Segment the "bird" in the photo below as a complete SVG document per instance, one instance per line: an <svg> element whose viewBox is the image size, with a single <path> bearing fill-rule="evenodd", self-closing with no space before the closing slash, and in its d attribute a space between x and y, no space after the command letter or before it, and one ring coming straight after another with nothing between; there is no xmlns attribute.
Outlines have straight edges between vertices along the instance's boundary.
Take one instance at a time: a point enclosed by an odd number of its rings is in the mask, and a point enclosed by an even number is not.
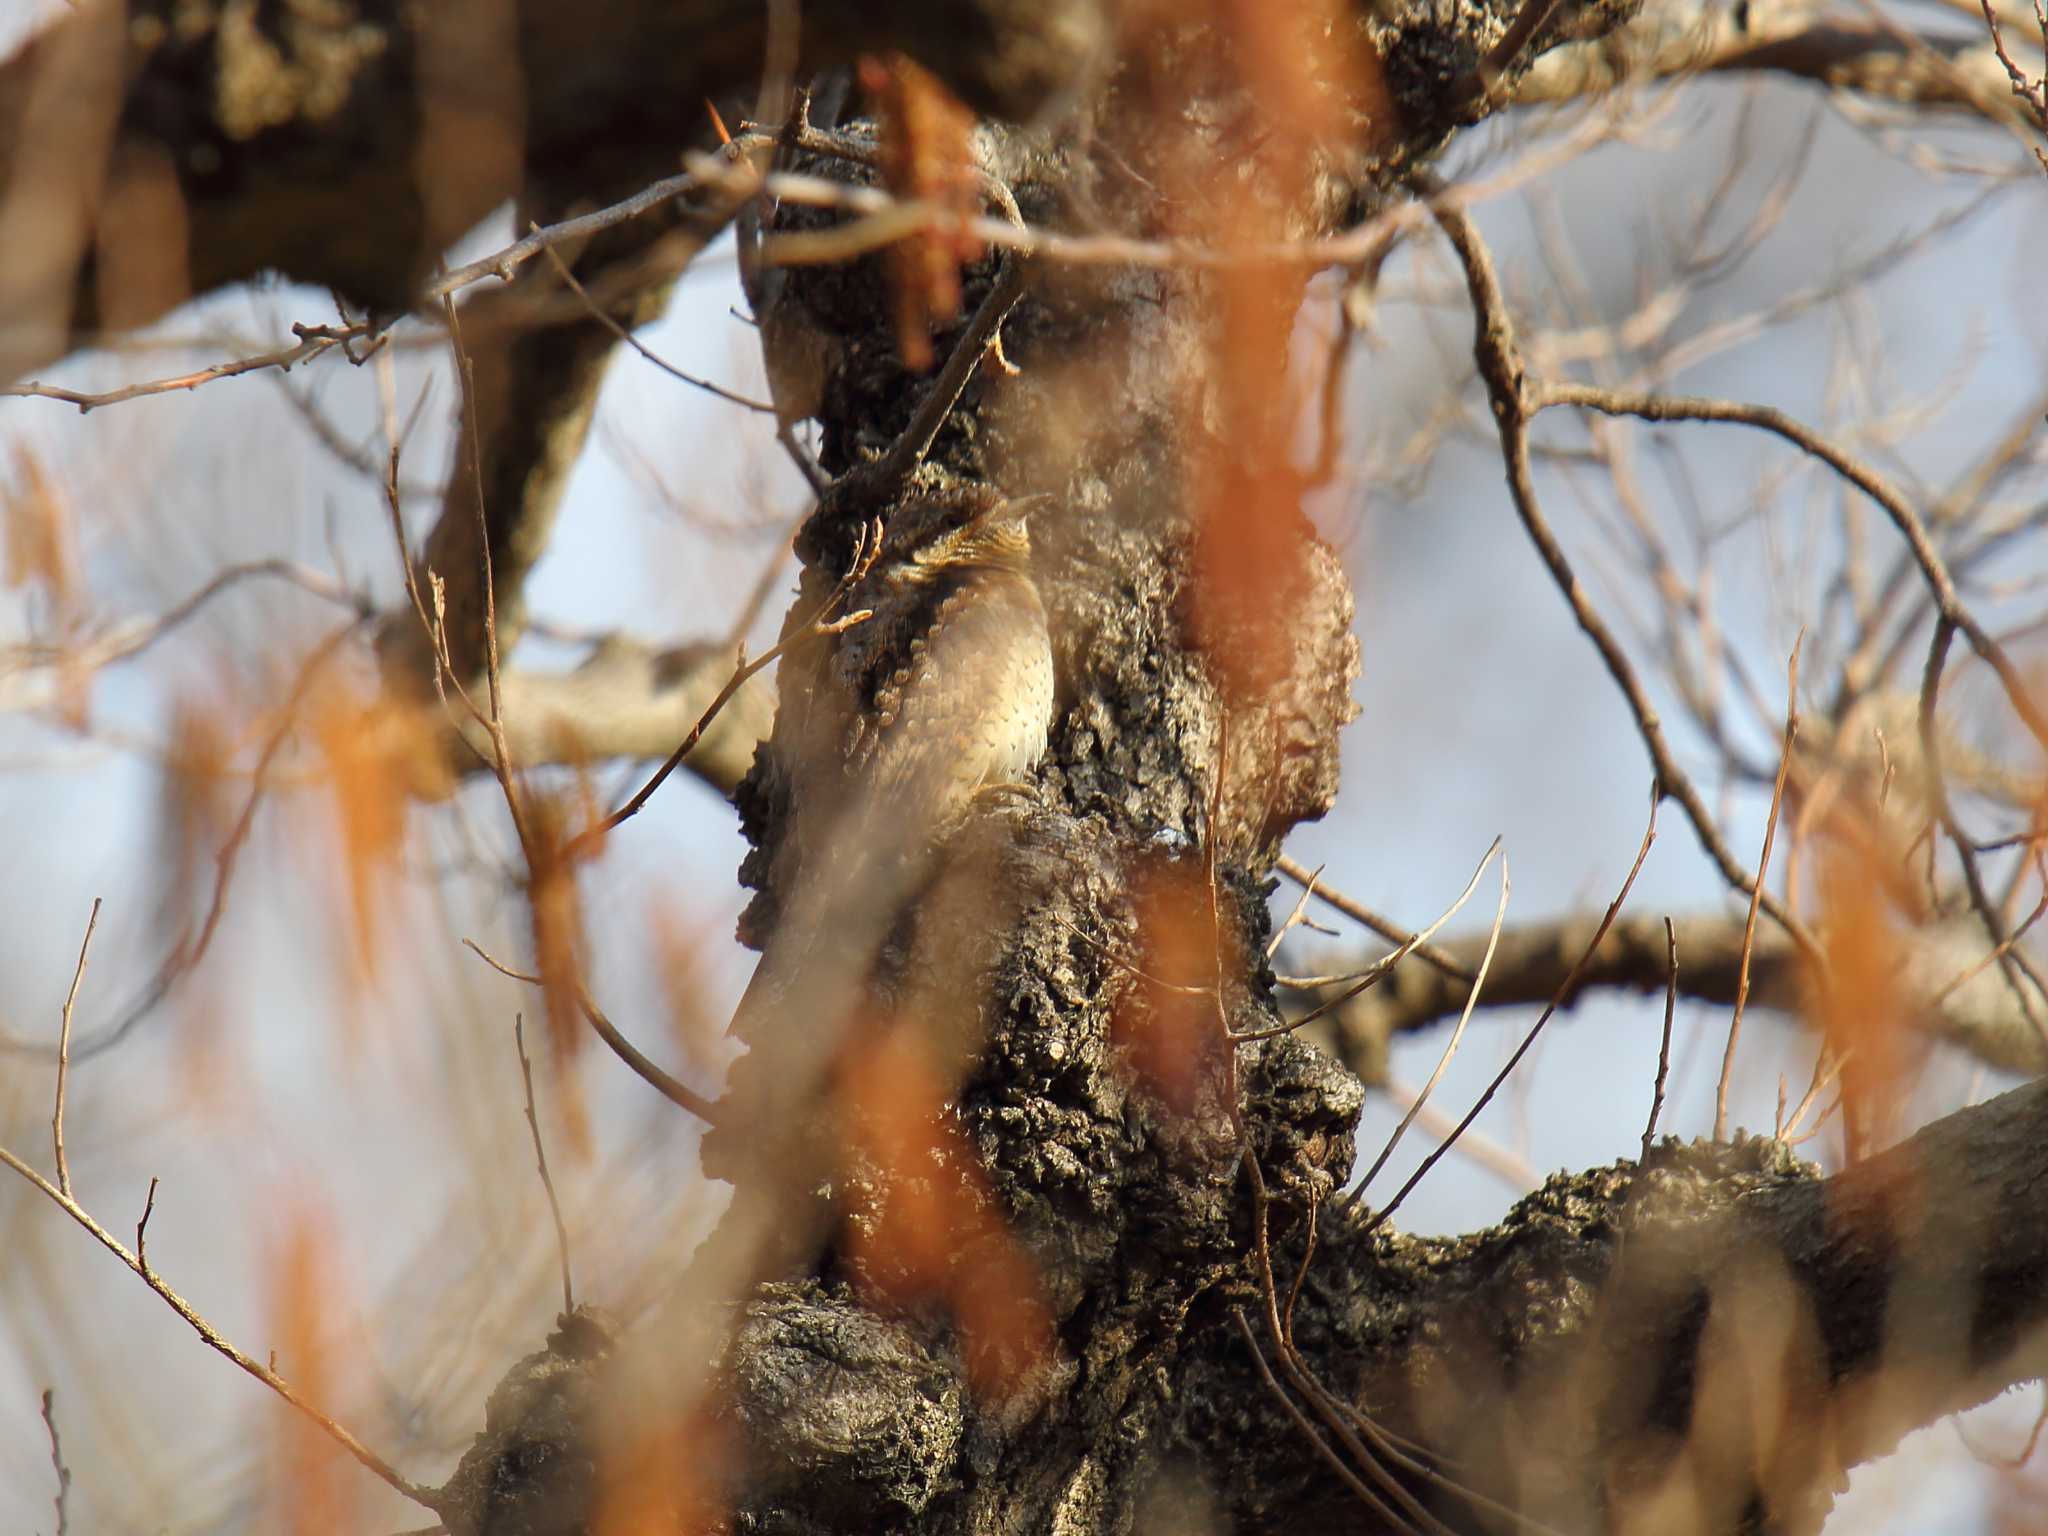
<svg viewBox="0 0 2048 1536"><path fill-rule="evenodd" d="M885 548L866 582L849 593L848 607L871 610L871 618L845 631L808 683L791 781L800 837L829 823L835 841L862 859L916 857L943 839L985 789L1015 786L1040 761L1048 743L1054 699L1054 667L1046 613L1032 574L1028 520L1037 500L1000 499L991 504L918 506L904 549ZM805 845L798 856L811 859L819 850Z"/></svg>
<svg viewBox="0 0 2048 1536"><path fill-rule="evenodd" d="M836 1156L831 1076L841 1050L855 1050L881 951L944 868L947 845L992 797L1020 791L1046 752L1055 710L1055 662L1046 610L1033 575L1028 521L1041 499L958 493L899 500L873 567L846 593L846 608L870 614L786 668L771 761L787 790L786 811L769 878L777 915L730 1031L750 1047L734 1067L700 1151L705 1171L735 1185L734 1204L707 1244L732 1249L717 1261L726 1297L802 1262L828 1235L831 1202L819 1198Z"/></svg>

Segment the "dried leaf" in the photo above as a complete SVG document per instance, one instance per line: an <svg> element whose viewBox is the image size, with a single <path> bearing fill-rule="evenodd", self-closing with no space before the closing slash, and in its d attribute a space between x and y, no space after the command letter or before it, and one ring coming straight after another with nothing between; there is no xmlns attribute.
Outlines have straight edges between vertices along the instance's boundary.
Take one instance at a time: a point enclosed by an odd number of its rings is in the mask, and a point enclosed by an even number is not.
<svg viewBox="0 0 2048 1536"><path fill-rule="evenodd" d="M867 1287L887 1304L910 1305L935 1296L944 1300L960 1325L970 1384L979 1392L1004 1396L1027 1386L1051 1350L1051 1321L1034 1268L1002 1222L980 1162L943 1105L940 1076L914 1027L899 1024L858 1050L842 1072L841 1089L852 1152L874 1169L875 1202L851 1223L854 1262Z"/></svg>
<svg viewBox="0 0 2048 1536"><path fill-rule="evenodd" d="M527 887L533 954L542 989L550 1053L558 1084L557 1094L570 1147L581 1158L592 1151L589 1117L572 1065L585 1040L581 1004L584 933L576 860L570 856L571 825L588 825L588 807L580 821L573 820L564 798L529 792L521 800L529 838Z"/></svg>
<svg viewBox="0 0 2048 1536"><path fill-rule="evenodd" d="M333 1406L341 1387L327 1338L332 1319L340 1314L333 1293L333 1244L303 1208L294 1208L283 1244L270 1265L275 1366L313 1403ZM272 1527L299 1536L337 1536L361 1527L355 1496L360 1486L357 1469L325 1434L304 1415L280 1405L274 1486L278 1493L278 1518Z"/></svg>
<svg viewBox="0 0 2048 1536"><path fill-rule="evenodd" d="M652 1424L636 1417L637 1430L608 1435L600 1458L598 1504L590 1528L595 1536L693 1536L726 1530L727 1523L699 1469L727 1467L734 1453L729 1430L708 1412L698 1412L679 1424Z"/></svg>
<svg viewBox="0 0 2048 1536"><path fill-rule="evenodd" d="M41 587L60 621L71 615L78 585L74 519L67 503L32 449L18 442L14 452L15 482L5 503L5 585L14 590Z"/></svg>
<svg viewBox="0 0 2048 1536"><path fill-rule="evenodd" d="M165 916L174 926L192 915L194 905L210 899L210 869L234 819L230 787L234 740L221 702L187 693L172 701L163 758L164 774L160 791L159 820L164 851L160 867L166 872Z"/></svg>
<svg viewBox="0 0 2048 1536"><path fill-rule="evenodd" d="M1218 942L1204 870L1186 863L1170 863L1147 869L1133 883L1133 900L1139 931L1134 976L1120 997L1113 1020L1113 1038L1134 1075L1176 1114L1191 1115L1199 1106L1206 1085L1218 1082L1227 1048L1216 990L1219 976ZM1222 974L1239 974L1237 957L1225 955Z"/></svg>
<svg viewBox="0 0 2048 1536"><path fill-rule="evenodd" d="M714 1016L705 1006L706 997L713 994L704 962L708 936L705 923L692 918L677 900L660 898L650 910L651 949L668 1011L672 1038L690 1067L700 1067L712 1061L719 1053L724 1038L725 1020Z"/></svg>
<svg viewBox="0 0 2048 1536"><path fill-rule="evenodd" d="M328 685L308 703L308 722L324 785L329 792L345 886L357 980L370 981L378 974L384 912L398 873L412 794L425 765L438 759L424 715L380 700L367 701L342 683Z"/></svg>
<svg viewBox="0 0 2048 1536"><path fill-rule="evenodd" d="M1912 912L1901 907L1905 891L1894 860L1881 857L1874 842L1843 840L1830 845L1820 873L1821 935L1828 966L1826 978L1812 977L1813 1013L1833 1058L1840 1061L1845 1138L1851 1159L1892 1141L1899 1132L1901 1113L1926 1057L1925 1036L1906 1015L1911 997L1900 976L1900 957L1911 952Z"/></svg>
<svg viewBox="0 0 2048 1536"><path fill-rule="evenodd" d="M860 81L880 122L881 171L884 184L901 202L928 202L963 223L982 212L980 182L972 144L973 114L930 73L902 54L866 58L860 63ZM982 244L960 227L933 227L910 235L887 248L886 261L895 300L899 352L907 366L918 372L930 368L935 358L931 335L958 315L961 291L960 268L982 256Z"/></svg>

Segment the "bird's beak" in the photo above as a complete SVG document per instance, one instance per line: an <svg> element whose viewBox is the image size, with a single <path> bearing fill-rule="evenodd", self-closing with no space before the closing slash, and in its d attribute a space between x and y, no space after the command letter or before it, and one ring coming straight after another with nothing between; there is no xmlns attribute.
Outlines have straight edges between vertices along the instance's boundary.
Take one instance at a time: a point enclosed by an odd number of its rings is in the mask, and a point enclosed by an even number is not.
<svg viewBox="0 0 2048 1536"><path fill-rule="evenodd" d="M1034 493L1009 499L1000 508L1000 516L1024 523L1036 512L1052 502L1053 498L1050 493Z"/></svg>

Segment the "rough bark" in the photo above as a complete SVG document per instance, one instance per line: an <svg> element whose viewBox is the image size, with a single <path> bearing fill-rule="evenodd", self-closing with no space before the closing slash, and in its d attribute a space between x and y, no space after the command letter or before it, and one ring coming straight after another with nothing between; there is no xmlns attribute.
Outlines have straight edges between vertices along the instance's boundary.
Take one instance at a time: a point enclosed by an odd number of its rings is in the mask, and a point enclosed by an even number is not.
<svg viewBox="0 0 2048 1536"><path fill-rule="evenodd" d="M2036 1083L1938 1122L1885 1154L1825 1181L1769 1141L1658 1146L1648 1162L1555 1177L1492 1230L1445 1241L1398 1237L1351 1219L1326 1224L1294 1321L1295 1335L1320 1375L1389 1431L1421 1443L1462 1482L1560 1530L1815 1531L1850 1467L1890 1449L1907 1430L1984 1399L2048 1366L2048 1247L2037 1212L2048 1085ZM1219 1495L1241 1529L1314 1529L1350 1519L1347 1497L1267 1393L1240 1341L1212 1330L1182 1380L1192 1463L1230 1477ZM1464 1509L1458 1495L1422 1482L1416 1491L1456 1529L1508 1529L1497 1513Z"/></svg>

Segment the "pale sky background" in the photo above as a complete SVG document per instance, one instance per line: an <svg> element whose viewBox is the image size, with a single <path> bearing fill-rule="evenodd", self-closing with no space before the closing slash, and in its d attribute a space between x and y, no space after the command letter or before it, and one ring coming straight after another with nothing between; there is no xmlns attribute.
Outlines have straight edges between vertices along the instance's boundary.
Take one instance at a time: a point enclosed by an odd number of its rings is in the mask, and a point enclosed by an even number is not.
<svg viewBox="0 0 2048 1536"><path fill-rule="evenodd" d="M350 957L333 933L333 843L322 802L301 794L261 813L218 950L183 993L118 1051L74 1070L69 1126L74 1183L109 1228L130 1237L151 1175L162 1179L149 1237L152 1262L252 1353L275 1342L266 1277L284 1209L321 1214L352 1356L374 1361L377 1388L356 1418L418 1478L437 1482L450 1465L437 1440L409 1455L389 1435L442 1409L473 1429L489 1382L544 1336L559 1302L506 1026L537 999L437 944L445 926L521 964L517 901L422 871L389 897L390 968L372 991L343 985ZM1364 666L1338 810L1288 845L1344 891L1418 926L1453 899L1495 833L1513 861L1512 923L1606 903L1632 860L1647 811L1648 765L1622 704L1516 525L1491 442L1450 443L1415 496L1351 493L1318 509L1357 583ZM10 1178L0 1188L0 1530L50 1530L51 1481L37 1392L56 1383L78 1530L186 1530L212 1487L217 1523L262 1522L231 1497L283 1412L50 1208ZM26 445L46 465L77 514L88 587L116 614L161 610L224 562L277 554L327 568L334 549L388 601L398 579L378 494L317 448L280 388L313 394L357 441L373 431L375 379L330 358L291 375L242 378L81 416L54 401L0 400L0 456ZM278 587L232 597L158 654L95 681L90 740L25 715L0 715L0 1029L52 1036L92 898L107 900L78 1010L81 1035L113 1015L159 956L161 767L169 697L217 675L222 654L290 663L332 618L301 593ZM691 392L635 357L620 355L551 551L529 588L533 611L563 624L672 640L722 631L804 500L759 419ZM1852 322L1825 308L1693 371L1679 387L1761 400L1818 423L1851 408L1827 391L1845 333L1876 337L1893 373L1864 383L1884 407L1923 397L1938 407L1905 460L1932 477L1973 451L2041 387L2048 312L2038 299L2048 208L2037 182L1869 290ZM599 996L643 1047L714 1088L716 1051L686 1060L650 960L651 913L669 910L698 935L703 1016L722 1022L752 963L730 940L742 844L727 806L679 776L583 880ZM1596 997L1564 1017L1477 1127L1543 1173L1633 1157L1648 1105L1660 1010L1651 1002ZM1743 85L1704 85L1641 146L1604 148L1547 180L1590 289L1620 313L1722 163ZM577 1068L597 1119L597 1161L561 1169L584 1295L609 1303L614 1254L686 1239L698 1219L691 1126L606 1056L591 1050ZM1871 137L1829 116L1785 226L1696 319L1740 313L1827 276L1972 193L1974 183L1932 183ZM1389 266L1376 346L1359 355L1349 405L1358 451L1399 442L1453 387L1471 392L1468 313L1403 303L1418 276L1448 277L1440 249ZM1723 623L1780 701L1783 657L1813 608L1817 573L1796 563L1805 524L1829 505L1802 480L1765 525L1732 540L1722 562ZM1857 1476L1830 1532L1988 1532L1988 1481L1940 1424ZM751 392L762 389L727 244L702 260L646 343L679 366ZM1751 433L1690 427L1675 434L1707 503L1734 509L1784 453ZM1403 1208L1412 1229L1455 1232L1498 1219L1517 1191L1453 1155ZM266 346L292 321L332 317L323 294L282 289L219 296L164 323L167 337L223 326ZM1748 1025L1733 1118L1768 1131L1780 1073L1800 1092L1812 1053L1782 1019ZM1726 899L1673 806L1630 910L1686 912ZM1705 1133L1725 1014L1681 1008L1665 1131ZM47 1167L48 1066L11 1056L0 1067L0 1135ZM1533 1015L1482 1013L1435 1101L1461 1115ZM406 478L433 484L447 454L448 378L434 353L407 350L398 363L403 401L438 374ZM1753 91L1753 191L1817 109L1811 92L1770 85ZM502 848L493 788L478 781L449 809L415 812L423 866L460 856L459 818ZM1512 292L1547 297L1522 206L1510 199L1481 211ZM213 351L77 358L43 378L87 389L175 371ZM1545 508L1605 607L1596 527L1552 474ZM1969 1417L1975 1444L2016 1450L2040 1400L2032 1388ZM1421 1082L1442 1046L1440 1029L1400 1045L1396 1075ZM1937 1061L1926 1111L1962 1102L1969 1067ZM1764 805L1738 793L1733 841L1753 861ZM476 1090L463 1101L420 1102L451 1064ZM1463 155L1532 135L1523 117L1474 136ZM22 639L32 615L0 593L0 644ZM1390 1190L1434 1143L1415 1133L1382 1178ZM364 1530L419 1522L368 1493ZM1918 142L1990 152L1986 134L1922 132ZM475 1325L447 1338L450 1276ZM1482 929L1495 897L1490 876L1460 924ZM649 493L649 469L682 494L691 516ZM1394 1114L1375 1100L1363 1138L1374 1149ZM1705 745L1678 727L1678 751L1705 773Z"/></svg>

